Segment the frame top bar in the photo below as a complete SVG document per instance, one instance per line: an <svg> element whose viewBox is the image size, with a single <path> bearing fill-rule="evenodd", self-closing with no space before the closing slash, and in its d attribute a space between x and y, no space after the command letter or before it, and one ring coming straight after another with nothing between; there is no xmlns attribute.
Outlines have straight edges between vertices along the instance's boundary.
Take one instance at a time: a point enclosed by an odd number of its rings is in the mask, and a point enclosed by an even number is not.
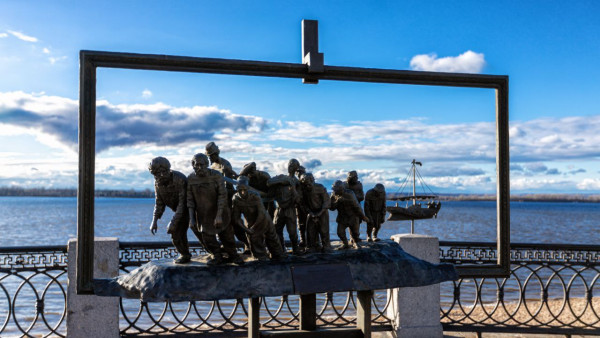
<svg viewBox="0 0 600 338"><path fill-rule="evenodd" d="M407 84L443 86L452 86L496 89L508 86L508 75L492 75L434 72L386 69L332 66L325 65L323 71L318 73L309 72L309 66L305 64L227 59L178 56L154 54L141 54L82 50L79 57L91 63L96 67L169 71L207 73L258 76L294 78L304 78L308 77L320 80L350 81Z"/></svg>

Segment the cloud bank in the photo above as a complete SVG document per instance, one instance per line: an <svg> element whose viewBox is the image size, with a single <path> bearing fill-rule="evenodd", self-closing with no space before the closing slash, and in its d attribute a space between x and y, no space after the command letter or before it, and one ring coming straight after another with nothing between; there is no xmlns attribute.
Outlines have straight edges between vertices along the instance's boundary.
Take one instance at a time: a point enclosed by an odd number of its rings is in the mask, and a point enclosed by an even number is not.
<svg viewBox="0 0 600 338"><path fill-rule="evenodd" d="M486 63L483 53L477 53L469 50L457 56L451 56L438 58L437 54L425 54L415 55L410 62L410 66L412 70L423 71L446 72L467 73L480 73L485 65Z"/></svg>
<svg viewBox="0 0 600 338"><path fill-rule="evenodd" d="M237 132L258 133L266 127L266 121L260 117L238 115L226 110L215 107L196 106L192 107L174 107L160 103L147 105L138 104L128 105L114 105L104 101L97 101L96 148L99 152L112 147L128 147L145 144L163 146L171 146L194 140L211 140L217 133L230 134ZM75 149L77 143L78 115L78 101L54 96L28 94L21 92L0 93L0 123L31 129L53 136L60 142Z"/></svg>
<svg viewBox="0 0 600 338"><path fill-rule="evenodd" d="M410 159L416 158L424 163L422 172L428 184L442 190L491 191L495 190L495 122L479 122L439 124L423 119L321 123L302 121L274 121L270 123L260 117L234 114L228 110L208 106L175 107L160 103L150 104L114 104L104 101L97 101L97 166L98 184L106 187L131 185L137 188L151 181L146 172L145 163L154 156L167 156L177 171L190 172L190 156L202 150L208 141L216 141L223 155L238 170L253 160L260 169L275 175L287 172L287 160L297 158L319 181L327 186L337 179L345 179L348 170L356 169L366 186L381 182L390 188L397 187L408 171ZM511 121L510 126L511 188L516 191L575 189L589 191L600 190L594 162L600 159L600 115L559 118L547 118L528 121ZM58 183L53 177L68 178L76 169L78 102L67 98L19 92L0 93L0 136L33 135L38 141L54 149L67 149L74 156L69 165L57 172L63 163L40 163L19 155L0 152L6 170L0 170L1 182L31 181L30 177L45 177Z"/></svg>

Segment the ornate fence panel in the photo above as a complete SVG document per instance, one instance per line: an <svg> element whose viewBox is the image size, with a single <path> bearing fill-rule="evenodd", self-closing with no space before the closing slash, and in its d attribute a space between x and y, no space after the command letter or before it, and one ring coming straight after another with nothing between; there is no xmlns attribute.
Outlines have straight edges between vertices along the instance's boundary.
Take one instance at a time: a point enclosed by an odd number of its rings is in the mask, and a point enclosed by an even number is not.
<svg viewBox="0 0 600 338"><path fill-rule="evenodd" d="M66 333L66 299L67 277L67 259L66 246L48 246L0 248L0 337L37 336L57 336L64 337Z"/></svg>
<svg viewBox="0 0 600 338"><path fill-rule="evenodd" d="M442 299L441 320L445 331L488 332L513 332L528 333L600 335L600 250L600 246L579 245L525 244L511 244L511 274L509 278L462 279L458 281L441 283L441 294ZM440 261L457 264L486 262L496 259L495 243L440 242Z"/></svg>

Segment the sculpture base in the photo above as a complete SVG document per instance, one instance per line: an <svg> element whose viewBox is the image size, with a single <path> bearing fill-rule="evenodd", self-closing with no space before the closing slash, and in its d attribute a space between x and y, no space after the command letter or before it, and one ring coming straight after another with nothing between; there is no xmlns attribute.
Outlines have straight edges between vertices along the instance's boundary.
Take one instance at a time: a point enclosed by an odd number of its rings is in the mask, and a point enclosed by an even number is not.
<svg viewBox="0 0 600 338"><path fill-rule="evenodd" d="M233 264L213 265L206 265L206 256L194 257L191 263L180 265L164 259L150 262L127 274L111 279L95 280L94 290L96 295L140 299L144 301L182 301L232 299L342 291L359 291L430 285L459 278L452 264L433 264L409 255L396 243L390 240L384 240L379 242L364 243L362 249L351 249L335 251L331 253L317 253L300 256L290 256L280 261L258 261L250 259L246 264L239 266Z"/></svg>

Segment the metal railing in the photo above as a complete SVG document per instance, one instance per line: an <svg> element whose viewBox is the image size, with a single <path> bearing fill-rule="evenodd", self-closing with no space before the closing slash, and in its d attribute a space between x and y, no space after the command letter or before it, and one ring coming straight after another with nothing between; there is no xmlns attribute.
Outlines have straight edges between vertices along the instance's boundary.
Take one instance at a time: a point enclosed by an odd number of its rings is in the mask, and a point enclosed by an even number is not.
<svg viewBox="0 0 600 338"><path fill-rule="evenodd" d="M41 246L0 248L0 337L13 336L57 336L64 337L66 333L66 319L67 257L67 247L63 246Z"/></svg>
<svg viewBox="0 0 600 338"><path fill-rule="evenodd" d="M529 333L579 335L600 335L600 245L511 244L511 272L509 278L493 278L461 279L455 282L446 282L441 284L441 320L444 331ZM458 264L476 264L496 260L495 243L447 242L440 242L440 261Z"/></svg>
<svg viewBox="0 0 600 338"><path fill-rule="evenodd" d="M580 245L511 244L511 274L509 278L462 279L441 284L441 321L445 331L600 335L600 246ZM65 246L25 247L0 248L0 336L66 336L66 320L67 255ZM123 335L137 335L149 333L211 333L224 336L246 336L247 318L247 300L223 300L215 302L144 303L136 300L121 299L120 329ZM317 297L318 325L322 327L340 327L356 324L355 294L345 292L321 294ZM261 321L264 329L288 329L298 327L298 296L262 298ZM440 261L458 264L479 264L496 259L495 243L440 242ZM120 268L122 272L129 271L149 260L172 257L176 254L170 243L121 243ZM390 320L386 317L387 299L386 290L374 293L372 308L374 330L391 330ZM199 247L193 247L193 255L203 254Z"/></svg>

